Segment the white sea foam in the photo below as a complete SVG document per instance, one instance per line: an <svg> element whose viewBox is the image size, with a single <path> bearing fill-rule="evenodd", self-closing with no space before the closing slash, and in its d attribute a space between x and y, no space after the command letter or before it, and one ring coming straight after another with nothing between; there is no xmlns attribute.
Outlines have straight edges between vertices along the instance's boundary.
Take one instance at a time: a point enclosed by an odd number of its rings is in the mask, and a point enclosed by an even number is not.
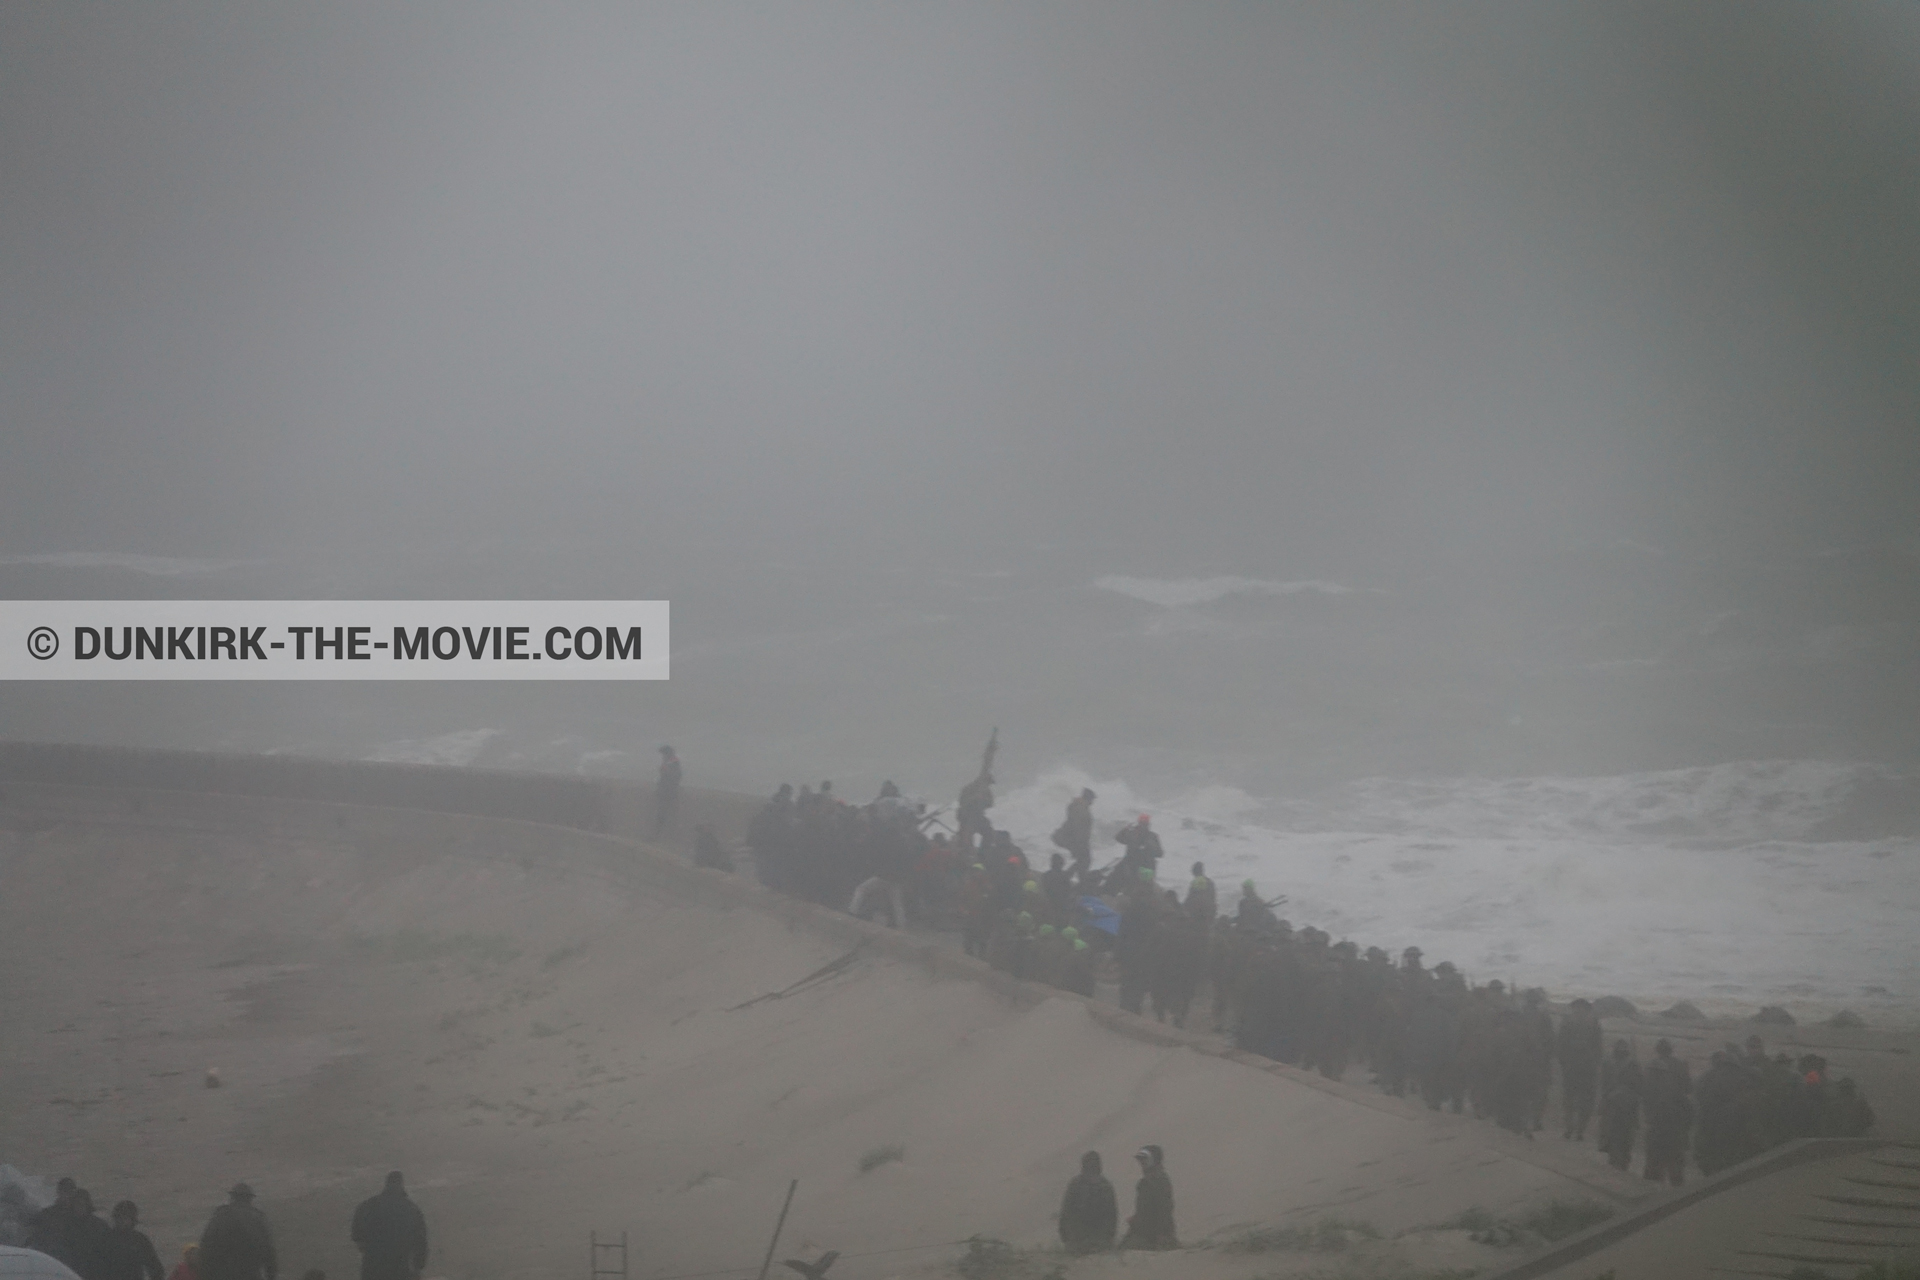
<svg viewBox="0 0 1920 1280"><path fill-rule="evenodd" d="M1112 833L1140 812L1150 812L1168 853L1162 883L1183 886L1190 863L1202 860L1229 900L1241 880L1252 879L1264 895L1288 895L1281 914L1367 946L1421 946L1430 963L1448 958L1475 977L1544 986L1558 995L1618 993L1651 1008L1684 997L1710 1011L1735 1012L1774 1002L1812 1013L1846 1007L1907 1023L1920 1016L1920 949L1912 923L1920 912L1920 839L1816 841L1809 838L1862 780L1884 771L1822 762L1748 762L1707 768L1595 778L1422 781L1373 779L1317 804L1267 802L1232 788L1211 786L1160 796L1063 766L1004 796L992 816L1032 853L1044 854L1068 799L1086 785L1098 792L1096 857L1117 855Z"/></svg>
<svg viewBox="0 0 1920 1280"><path fill-rule="evenodd" d="M474 764L501 735L499 730L482 728L454 732L430 738L402 740L384 744L367 753L363 758L370 761L465 766Z"/></svg>
<svg viewBox="0 0 1920 1280"><path fill-rule="evenodd" d="M1331 595L1356 594L1360 589L1320 580L1273 581L1235 576L1221 576L1165 580L1107 574L1095 580L1095 587L1171 609L1188 608L1238 595L1286 596L1304 593Z"/></svg>

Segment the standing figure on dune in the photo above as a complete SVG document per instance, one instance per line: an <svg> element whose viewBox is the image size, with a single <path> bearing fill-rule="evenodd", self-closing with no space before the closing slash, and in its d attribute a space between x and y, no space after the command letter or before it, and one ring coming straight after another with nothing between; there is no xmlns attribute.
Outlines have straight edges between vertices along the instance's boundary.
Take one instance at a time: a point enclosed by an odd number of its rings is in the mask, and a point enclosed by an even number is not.
<svg viewBox="0 0 1920 1280"><path fill-rule="evenodd" d="M976 850L976 835L983 841L990 838L991 829L986 816L994 803L992 766L997 750L997 727L993 730L983 755L981 767L976 777L962 788L957 803L955 840L964 854Z"/></svg>
<svg viewBox="0 0 1920 1280"><path fill-rule="evenodd" d="M1126 850L1113 874L1113 882L1128 886L1132 884L1141 868L1156 874L1158 862L1164 853L1159 837L1150 827L1150 815L1140 814L1134 824L1122 829L1116 839Z"/></svg>
<svg viewBox="0 0 1920 1280"><path fill-rule="evenodd" d="M1066 852L1071 861L1071 870L1075 883L1081 886L1083 892L1087 890L1087 880L1090 873L1092 826L1091 805L1097 795L1091 789L1083 788L1080 794L1068 804L1063 822L1051 835L1052 841Z"/></svg>
<svg viewBox="0 0 1920 1280"><path fill-rule="evenodd" d="M1565 1139L1583 1142L1595 1107L1599 1072L1604 1054L1602 1028L1589 1000L1580 998L1573 1001L1557 1032L1556 1053L1561 1073Z"/></svg>
<svg viewBox="0 0 1920 1280"><path fill-rule="evenodd" d="M1642 1090L1646 1125L1644 1178L1682 1186L1688 1143L1694 1112L1690 1071L1685 1061L1674 1057L1671 1042L1663 1038L1656 1044L1656 1055L1644 1073Z"/></svg>
<svg viewBox="0 0 1920 1280"><path fill-rule="evenodd" d="M1628 1168L1638 1127L1642 1088L1642 1071L1625 1040L1617 1040L1611 1058L1602 1066L1599 1105L1599 1148L1608 1155L1610 1165L1623 1171Z"/></svg>
<svg viewBox="0 0 1920 1280"><path fill-rule="evenodd" d="M1161 899L1151 879L1151 873L1143 869L1123 903L1114 950L1120 973L1119 1003L1126 1012L1141 1014L1154 971L1157 952Z"/></svg>
<svg viewBox="0 0 1920 1280"><path fill-rule="evenodd" d="M661 758L654 795L654 815L653 838L658 839L664 834L670 834L674 823L683 773L682 764L670 744L659 747Z"/></svg>

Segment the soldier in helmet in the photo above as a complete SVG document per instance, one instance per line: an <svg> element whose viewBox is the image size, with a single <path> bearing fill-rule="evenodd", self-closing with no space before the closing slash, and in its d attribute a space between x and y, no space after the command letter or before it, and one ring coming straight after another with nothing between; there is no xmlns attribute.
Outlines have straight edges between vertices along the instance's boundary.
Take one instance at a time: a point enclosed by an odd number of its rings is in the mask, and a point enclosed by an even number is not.
<svg viewBox="0 0 1920 1280"><path fill-rule="evenodd" d="M215 1209L200 1238L199 1280L277 1280L277 1254L266 1217L254 1204L254 1191L243 1181L231 1187L228 1203Z"/></svg>

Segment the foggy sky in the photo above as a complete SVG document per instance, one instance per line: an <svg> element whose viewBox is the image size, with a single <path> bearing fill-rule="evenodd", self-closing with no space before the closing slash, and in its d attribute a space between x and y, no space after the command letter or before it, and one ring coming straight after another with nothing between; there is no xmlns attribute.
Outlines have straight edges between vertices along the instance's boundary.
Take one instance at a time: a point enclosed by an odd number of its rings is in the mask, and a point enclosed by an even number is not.
<svg viewBox="0 0 1920 1280"><path fill-rule="evenodd" d="M1047 541L1117 547L1115 567L1342 572L1520 543L1815 544L1915 538L1920 414L1920 25L1911 6L1676 5L1258 6L107 6L21 3L0 10L0 464L4 550L227 555L499 536L627 545L641 565L774 541L788 555L1003 555Z"/></svg>
<svg viewBox="0 0 1920 1280"><path fill-rule="evenodd" d="M998 722L1014 775L1055 758L1278 787L1307 774L1639 769L1754 757L1920 758L1920 8L1770 4L500 6L492 4L0 6L0 588L10 595L673 599L676 679L644 691L20 686L0 692L0 734L357 754L394 740L502 730L505 762L568 769L590 754L640 772L660 740L690 751L696 779L760 789L796 768L866 786L895 771L941 788ZM1257 597L1174 618L1095 586L1109 577L1342 583L1357 595ZM125 555L236 561L197 577Z"/></svg>

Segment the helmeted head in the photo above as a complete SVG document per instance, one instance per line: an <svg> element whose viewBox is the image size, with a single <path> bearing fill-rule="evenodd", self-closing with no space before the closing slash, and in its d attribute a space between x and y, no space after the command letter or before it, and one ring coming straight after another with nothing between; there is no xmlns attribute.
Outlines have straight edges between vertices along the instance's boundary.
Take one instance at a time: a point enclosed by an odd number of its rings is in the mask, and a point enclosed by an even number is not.
<svg viewBox="0 0 1920 1280"><path fill-rule="evenodd" d="M1037 931L1037 936L1044 938L1049 938L1055 936L1056 931L1053 925L1049 924L1042 924Z"/></svg>
<svg viewBox="0 0 1920 1280"><path fill-rule="evenodd" d="M1072 942L1080 940L1081 935L1076 927L1070 925L1063 928L1060 932L1060 936L1067 941Z"/></svg>
<svg viewBox="0 0 1920 1280"><path fill-rule="evenodd" d="M1142 813L1137 816L1137 826L1144 828L1150 826L1150 815Z"/></svg>

